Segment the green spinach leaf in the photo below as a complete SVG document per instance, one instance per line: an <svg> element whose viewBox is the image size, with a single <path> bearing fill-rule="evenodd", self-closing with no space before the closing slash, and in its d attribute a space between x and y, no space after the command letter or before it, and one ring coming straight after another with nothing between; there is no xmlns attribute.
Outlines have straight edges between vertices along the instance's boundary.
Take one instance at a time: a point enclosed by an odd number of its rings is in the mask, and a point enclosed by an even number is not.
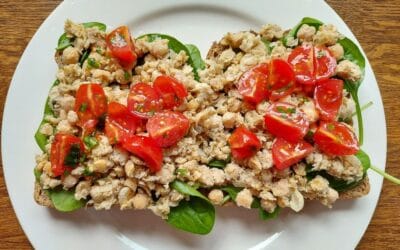
<svg viewBox="0 0 400 250"><path fill-rule="evenodd" d="M259 217L263 220L265 220L274 219L278 217L281 211L281 208L278 206L277 205L273 212L269 213L263 209L261 208L259 208Z"/></svg>
<svg viewBox="0 0 400 250"><path fill-rule="evenodd" d="M184 46L186 46L189 52L189 57L191 58L195 68L198 70L201 70L205 68L205 63L202 58L199 50L195 45L191 44L187 44Z"/></svg>
<svg viewBox="0 0 400 250"><path fill-rule="evenodd" d="M40 132L41 126L46 123L48 123L45 121L45 117L49 115L53 117L54 113L51 107L49 102L49 98L47 98L44 110L44 114L41 122L34 136L37 143L41 150L45 153L46 149L45 147L48 141L49 136L45 135ZM58 79L53 83L51 88L58 85L59 84L59 80Z"/></svg>
<svg viewBox="0 0 400 250"><path fill-rule="evenodd" d="M359 160L361 163L362 164L364 173L366 173L369 168L371 167L371 163L370 158L364 151L360 149L355 155Z"/></svg>
<svg viewBox="0 0 400 250"><path fill-rule="evenodd" d="M85 62L88 57L89 57L90 51L88 48L86 51L85 49L82 55L81 54L79 61L80 67L82 67L84 62Z"/></svg>
<svg viewBox="0 0 400 250"><path fill-rule="evenodd" d="M261 38L261 40L265 46L267 53L269 54L271 53L273 48L271 46L271 42L264 38Z"/></svg>
<svg viewBox="0 0 400 250"><path fill-rule="evenodd" d="M207 165L212 168L218 168L222 169L226 167L227 164L231 162L231 157L230 154L226 160L222 160L214 158L215 159L210 160L210 161Z"/></svg>
<svg viewBox="0 0 400 250"><path fill-rule="evenodd" d="M54 206L58 211L65 212L69 212L74 211L85 206L86 202L86 200L76 200L74 195L74 191L70 190L68 191L61 188L58 188L54 189L48 190L48 194Z"/></svg>
<svg viewBox="0 0 400 250"><path fill-rule="evenodd" d="M328 180L330 187L334 189L339 192L341 192L349 190L356 187L361 183L362 183L363 179L362 179L358 181L348 181L340 179L329 174L325 171L324 170L318 171L313 171L311 166L309 164L306 171L307 173L307 179L310 180L314 178L318 175ZM362 165L364 174L363 178L365 178L367 171L371 166L370 159L368 155L363 151L360 149L355 155L360 161Z"/></svg>
<svg viewBox="0 0 400 250"><path fill-rule="evenodd" d="M102 23L98 22L85 22L87 23L83 23L83 26L86 28L91 28L96 27L101 31L105 32L106 30L106 25Z"/></svg>
<svg viewBox="0 0 400 250"><path fill-rule="evenodd" d="M364 173L366 174L367 170L370 169L382 176L386 179L398 185L400 185L400 179L397 178L372 165L370 159L370 158L367 153L366 153L360 149L358 153L355 156L359 159L362 164Z"/></svg>
<svg viewBox="0 0 400 250"><path fill-rule="evenodd" d="M329 181L329 186L339 192L342 192L353 188L359 185L362 181L362 179L359 181L352 181L348 182L348 181L337 178L329 174L324 170L320 170L322 171L312 171L307 174L307 180L308 178L310 180L314 178L318 175L324 178Z"/></svg>
<svg viewBox="0 0 400 250"><path fill-rule="evenodd" d="M34 169L34 174L36 182L40 182L40 177L41 175L43 173L35 168Z"/></svg>
<svg viewBox="0 0 400 250"><path fill-rule="evenodd" d="M290 30L287 35L283 37L283 43L286 47L290 47L288 44L289 41L297 38L297 33L300 28L303 24L308 24L306 25L312 26L316 28L316 31L323 23L319 20L314 18L308 17L304 17L300 22L300 23Z"/></svg>
<svg viewBox="0 0 400 250"><path fill-rule="evenodd" d="M209 233L212 229L214 225L215 219L215 209L212 204L208 202L201 198L195 197L191 197L189 201L182 200L177 207L171 208L167 221L171 225L179 229L192 233L204 235Z"/></svg>
<svg viewBox="0 0 400 250"><path fill-rule="evenodd" d="M183 194L190 196L190 200L182 200L177 207L171 208L167 221L171 225L182 230L197 234L208 234L212 229L214 225L215 221L215 210L214 206L210 203L208 199L193 187L181 181L175 180L171 185L172 188Z"/></svg>
<svg viewBox="0 0 400 250"><path fill-rule="evenodd" d="M258 209L259 215L259 217L263 220L271 219L276 218L279 214L281 209L278 205L272 213L269 213L262 208L260 203L260 199L258 198L254 198L252 203L251 206L254 209ZM222 188L221 189L221 190L226 192L233 201L235 201L238 193L242 190L243 190L243 188L231 186L227 186Z"/></svg>
<svg viewBox="0 0 400 250"><path fill-rule="evenodd" d="M96 137L92 136L85 136L83 140L83 141L87 148L92 149L98 145L98 141L97 141Z"/></svg>
<svg viewBox="0 0 400 250"><path fill-rule="evenodd" d="M344 54L343 58L351 61L360 67L363 75L360 81L354 82L347 80L344 81L344 85L345 89L349 92L355 102L356 106L356 112L359 131L359 142L361 146L363 143L363 125L362 112L358 96L358 91L364 76L365 68L365 59L357 45L348 38L343 38L337 42L342 46L344 50Z"/></svg>
<svg viewBox="0 0 400 250"><path fill-rule="evenodd" d="M339 40L338 43L343 47L344 51L344 53L343 58L351 61L358 65L363 72L365 68L365 59L361 52L359 48L353 41L346 37L344 38Z"/></svg>
<svg viewBox="0 0 400 250"><path fill-rule="evenodd" d="M181 181L177 180L175 180L175 181L171 183L171 187L176 190L182 194L197 197L203 199L207 201L208 201L208 199L193 187Z"/></svg>
<svg viewBox="0 0 400 250"><path fill-rule="evenodd" d="M193 49L194 50L198 51L198 48L194 49L194 45L190 45L189 48L175 38L171 36L163 34L153 33L151 34L146 34L138 37L137 39L140 39L146 37L147 41L151 42L157 39L164 39L168 40L168 45L170 49L176 53L178 53L183 50L187 54L189 58L188 61L190 65L191 65L193 69L194 77L199 82L199 78L198 71L202 69L202 60L199 52L197 53L198 52L193 53Z"/></svg>
<svg viewBox="0 0 400 250"><path fill-rule="evenodd" d="M58 40L57 50L62 50L70 46L72 46L73 43L75 38L74 37L70 37L65 33L63 33ZM106 31L106 25L102 23L98 22L89 22L81 24L86 28L89 28L96 27L100 30L102 31Z"/></svg>
<svg viewBox="0 0 400 250"><path fill-rule="evenodd" d="M58 50L62 50L70 46L72 46L72 44L74 40L74 38L72 37L67 37L69 36L65 33L64 33L59 37L58 42L58 44L56 49Z"/></svg>
<svg viewBox="0 0 400 250"><path fill-rule="evenodd" d="M254 198L253 202L251 206L252 208L260 210L259 211L259 217L263 220L265 220L277 218L280 213L281 209L279 206L276 206L275 210L271 213L269 213L262 208L261 206L260 199L258 198Z"/></svg>
<svg viewBox="0 0 400 250"><path fill-rule="evenodd" d="M226 192L233 201L235 201L238 193L242 190L244 189L240 187L231 186L227 186L222 188L221 189L221 190Z"/></svg>

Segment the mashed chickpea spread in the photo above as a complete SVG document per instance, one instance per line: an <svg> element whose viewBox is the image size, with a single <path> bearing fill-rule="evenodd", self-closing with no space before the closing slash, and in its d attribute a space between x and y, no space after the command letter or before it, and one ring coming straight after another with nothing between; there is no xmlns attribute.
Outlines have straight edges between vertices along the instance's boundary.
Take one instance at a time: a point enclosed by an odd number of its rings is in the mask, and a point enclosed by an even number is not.
<svg viewBox="0 0 400 250"><path fill-rule="evenodd" d="M178 228L197 233L208 233L177 225L176 217L201 201L206 208L213 211L213 205L224 205L231 202L240 207L260 209L266 218L277 214L283 207L298 212L303 208L305 199L315 199L329 207L345 192L367 180L359 155L359 143L352 126L352 120L356 105L344 84L354 84L362 79L363 69L347 56L341 40L345 38L331 25L301 24L294 33L286 32L276 25L266 24L259 32L247 31L228 33L210 49L207 58L203 61L192 47L186 46L168 36L150 34L134 39L125 25L109 32L99 23L76 24L68 19L65 24L65 32L54 57L58 66L56 82L50 90L45 115L36 135L43 152L36 157L35 172L39 188L57 209L63 206L56 196L63 191L76 205L58 210L71 211L83 206L92 206L96 209L109 209L114 206L124 209L149 209ZM185 49L178 50L170 47L175 41Z"/></svg>

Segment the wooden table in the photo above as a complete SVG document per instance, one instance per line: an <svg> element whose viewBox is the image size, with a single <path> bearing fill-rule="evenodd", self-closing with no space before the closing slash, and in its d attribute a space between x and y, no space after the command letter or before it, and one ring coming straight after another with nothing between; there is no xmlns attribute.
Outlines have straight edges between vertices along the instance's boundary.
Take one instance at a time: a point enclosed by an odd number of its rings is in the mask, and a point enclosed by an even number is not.
<svg viewBox="0 0 400 250"><path fill-rule="evenodd" d="M388 150L387 171L393 175L400 176L399 164L400 160L400 110L399 106L400 84L400 1L376 1L372 0L364 1L351 1L329 0L329 4L334 8L349 26L363 47L371 63L378 81L384 104L387 122L388 142ZM59 4L60 0L47 0L25 1L21 0L7 1L2 0L0 6L0 107L4 105L7 90L16 66L27 44L39 26L54 8ZM358 249L400 249L400 218L399 214L400 200L400 187L385 181L376 211L366 233L359 244ZM21 228L17 220L8 197L1 168L0 169L0 249L31 249L32 247Z"/></svg>

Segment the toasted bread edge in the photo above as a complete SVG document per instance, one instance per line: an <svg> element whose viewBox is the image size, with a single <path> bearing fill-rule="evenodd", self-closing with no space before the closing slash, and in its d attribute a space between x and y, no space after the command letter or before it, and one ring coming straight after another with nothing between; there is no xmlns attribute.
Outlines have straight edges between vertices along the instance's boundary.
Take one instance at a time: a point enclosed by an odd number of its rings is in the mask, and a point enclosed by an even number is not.
<svg viewBox="0 0 400 250"><path fill-rule="evenodd" d="M40 205L53 208L54 206L48 195L46 194L38 182L35 182L34 193L34 198L36 202Z"/></svg>

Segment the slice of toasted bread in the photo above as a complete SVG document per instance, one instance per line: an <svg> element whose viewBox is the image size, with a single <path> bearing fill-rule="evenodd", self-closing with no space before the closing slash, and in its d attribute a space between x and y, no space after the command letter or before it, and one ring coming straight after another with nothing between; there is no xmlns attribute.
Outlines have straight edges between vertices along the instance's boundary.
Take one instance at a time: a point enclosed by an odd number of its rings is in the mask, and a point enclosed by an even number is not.
<svg viewBox="0 0 400 250"><path fill-rule="evenodd" d="M35 182L34 193L34 198L36 202L40 205L53 208L54 206L48 195L46 194L38 182Z"/></svg>
<svg viewBox="0 0 400 250"><path fill-rule="evenodd" d="M339 193L339 199L353 199L361 197L368 194L370 190L370 185L368 177L365 177L361 183L357 186L356 187L346 191L342 192ZM221 43L217 42L213 42L213 43L207 54L207 59L211 60L218 57L224 50L228 49L228 46L222 45ZM252 31L250 32L254 33L256 32Z"/></svg>

